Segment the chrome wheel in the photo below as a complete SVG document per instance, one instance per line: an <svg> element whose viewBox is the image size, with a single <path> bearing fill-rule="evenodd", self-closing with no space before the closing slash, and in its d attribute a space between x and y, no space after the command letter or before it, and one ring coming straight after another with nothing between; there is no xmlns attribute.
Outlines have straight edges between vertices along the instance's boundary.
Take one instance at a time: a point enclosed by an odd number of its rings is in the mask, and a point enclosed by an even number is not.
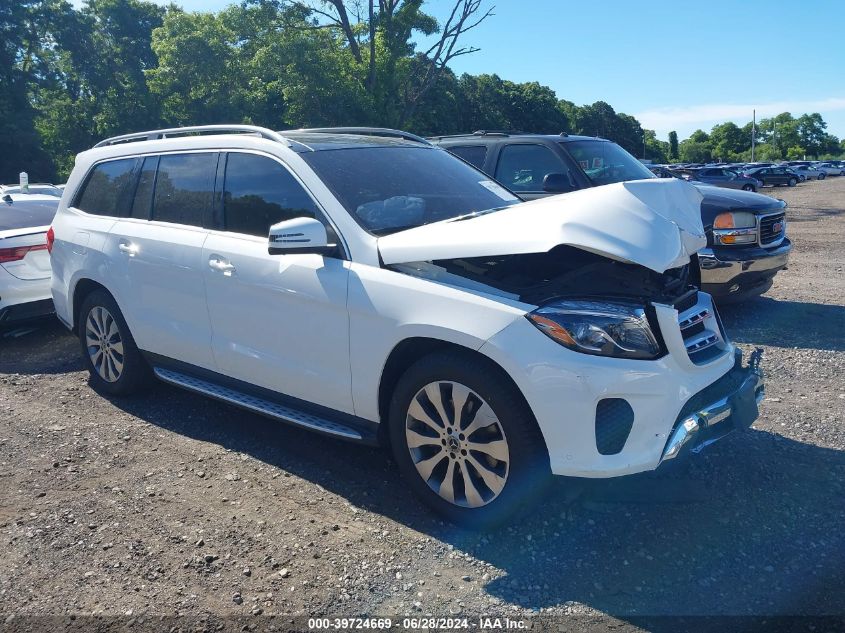
<svg viewBox="0 0 845 633"><path fill-rule="evenodd" d="M121 376L124 368L124 351L123 342L115 319L107 309L101 306L95 306L90 311L86 320L85 331L85 340L88 356L95 370L102 379L110 383L116 382Z"/></svg>
<svg viewBox="0 0 845 633"><path fill-rule="evenodd" d="M406 442L417 471L430 488L446 501L459 506L473 508L486 505L499 496L506 484L510 464L508 443L502 425L490 406L477 394L462 384L450 381L437 381L429 384L419 390L410 403L405 423Z"/></svg>

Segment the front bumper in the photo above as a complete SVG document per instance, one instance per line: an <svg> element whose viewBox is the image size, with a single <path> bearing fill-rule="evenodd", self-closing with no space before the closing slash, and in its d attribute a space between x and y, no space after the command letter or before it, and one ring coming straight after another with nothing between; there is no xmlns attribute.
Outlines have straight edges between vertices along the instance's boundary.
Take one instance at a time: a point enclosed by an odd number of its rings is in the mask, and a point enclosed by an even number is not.
<svg viewBox="0 0 845 633"><path fill-rule="evenodd" d="M758 416L757 406L764 396L763 376L759 366L760 360L760 349L753 353L746 368L742 366L741 351L737 350L735 367L720 379L691 398L680 413L662 455L661 464L687 453L696 453L734 430L749 427Z"/></svg>
<svg viewBox="0 0 845 633"><path fill-rule="evenodd" d="M781 244L773 248L749 247L724 247L706 248L699 251L698 256L701 278L701 289L718 299L734 298L763 293L769 288L776 273L787 266L793 243L785 237Z"/></svg>

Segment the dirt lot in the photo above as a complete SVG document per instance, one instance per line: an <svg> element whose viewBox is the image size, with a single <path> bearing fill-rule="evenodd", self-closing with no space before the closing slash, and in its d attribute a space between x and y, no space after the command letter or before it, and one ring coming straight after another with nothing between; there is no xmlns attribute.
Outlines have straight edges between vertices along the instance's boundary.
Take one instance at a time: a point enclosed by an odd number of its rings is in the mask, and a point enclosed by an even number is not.
<svg viewBox="0 0 845 633"><path fill-rule="evenodd" d="M18 337L0 337L0 625L11 614L171 616L275 614L349 616L361 614L593 614L596 622L627 628L640 615L845 614L845 306L845 177L764 191L789 201L789 232L796 246L790 265L764 297L722 311L729 333L745 348L764 347L768 394L754 428L716 444L676 480L556 483L544 504L520 523L491 534L466 533L439 521L409 497L388 457L378 451L328 440L162 385L145 397L111 401L92 392L77 357L77 341L55 324Z"/></svg>

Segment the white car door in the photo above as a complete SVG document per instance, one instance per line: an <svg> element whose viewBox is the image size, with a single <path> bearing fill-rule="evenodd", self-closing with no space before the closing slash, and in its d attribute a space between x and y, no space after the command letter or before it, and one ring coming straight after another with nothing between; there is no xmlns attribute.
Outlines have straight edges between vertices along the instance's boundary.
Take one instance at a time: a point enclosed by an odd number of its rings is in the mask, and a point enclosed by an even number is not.
<svg viewBox="0 0 845 633"><path fill-rule="evenodd" d="M209 234L202 224L210 215L218 156L217 152L196 152L144 157L128 217L120 218L110 230L107 247L115 266L109 275L115 280L114 291L136 342L142 350L209 369L215 369L211 346L211 330L203 282L205 267L202 248Z"/></svg>
<svg viewBox="0 0 845 633"><path fill-rule="evenodd" d="M349 359L347 292L349 265L344 259L313 254L269 255L267 235L271 224L296 217L323 217L316 204L296 178L276 159L253 153L232 152L226 156L225 181L216 220L221 230L211 232L203 248L206 295L212 330L212 347L218 370L224 375L292 397L348 413L353 413Z"/></svg>

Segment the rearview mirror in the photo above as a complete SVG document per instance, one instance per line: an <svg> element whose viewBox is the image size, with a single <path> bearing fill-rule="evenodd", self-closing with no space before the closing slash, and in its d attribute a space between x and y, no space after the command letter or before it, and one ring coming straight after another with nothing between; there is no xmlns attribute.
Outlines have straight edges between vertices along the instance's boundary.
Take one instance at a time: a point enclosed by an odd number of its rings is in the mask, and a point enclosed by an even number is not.
<svg viewBox="0 0 845 633"><path fill-rule="evenodd" d="M319 221L313 218L301 217L277 223L270 227L268 241L268 253L272 255L287 254L304 254L313 253L326 255L336 252L336 244L328 244L327 232L325 226Z"/></svg>
<svg viewBox="0 0 845 633"><path fill-rule="evenodd" d="M552 173L545 175L543 182L543 191L551 193L560 193L572 191L575 188L568 172L566 173Z"/></svg>

